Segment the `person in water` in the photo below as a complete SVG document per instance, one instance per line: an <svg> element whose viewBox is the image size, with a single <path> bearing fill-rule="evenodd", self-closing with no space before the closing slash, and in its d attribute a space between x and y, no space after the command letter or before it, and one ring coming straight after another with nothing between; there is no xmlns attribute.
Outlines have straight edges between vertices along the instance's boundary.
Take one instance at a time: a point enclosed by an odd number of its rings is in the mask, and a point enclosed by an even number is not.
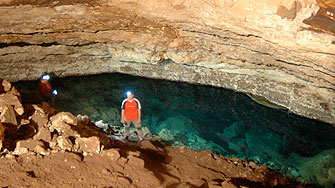
<svg viewBox="0 0 335 188"><path fill-rule="evenodd" d="M122 112L121 113L121 122L125 127L125 137L127 138L129 135L129 128L131 124L132 123L133 123L136 129L140 140L144 139L143 138L143 135L141 127L141 107L140 103L138 99L134 98L134 94L132 91L128 91L127 94L127 98L123 100L121 107Z"/></svg>

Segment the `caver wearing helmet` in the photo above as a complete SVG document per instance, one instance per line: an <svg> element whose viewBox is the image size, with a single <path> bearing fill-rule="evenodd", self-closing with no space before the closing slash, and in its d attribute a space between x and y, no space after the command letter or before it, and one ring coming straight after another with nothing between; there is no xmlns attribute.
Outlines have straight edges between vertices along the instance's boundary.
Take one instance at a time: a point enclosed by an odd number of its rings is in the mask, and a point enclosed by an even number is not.
<svg viewBox="0 0 335 188"><path fill-rule="evenodd" d="M40 79L40 81L38 85L39 93L43 100L49 101L52 97L57 95L57 90L54 89L50 81L51 77L50 74L46 73L44 73Z"/></svg>
<svg viewBox="0 0 335 188"><path fill-rule="evenodd" d="M129 135L129 128L131 124L132 122L137 130L139 138L141 141L143 139L143 135L141 127L141 105L138 99L134 98L134 94L132 91L128 91L127 94L127 98L123 100L121 107L122 111L121 116L121 122L125 127L125 137L128 137Z"/></svg>

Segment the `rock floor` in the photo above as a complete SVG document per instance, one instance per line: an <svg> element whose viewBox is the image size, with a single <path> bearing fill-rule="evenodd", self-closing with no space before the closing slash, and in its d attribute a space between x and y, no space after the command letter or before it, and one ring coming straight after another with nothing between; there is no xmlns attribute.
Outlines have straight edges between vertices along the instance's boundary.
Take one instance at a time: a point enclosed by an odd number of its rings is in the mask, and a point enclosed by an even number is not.
<svg viewBox="0 0 335 188"><path fill-rule="evenodd" d="M198 152L182 148L175 148L162 146L158 143L153 143L149 141L142 142L139 150L135 150L128 148L129 150L112 149L104 150L99 154L88 156L84 156L79 153L67 152L59 152L46 156L31 154L24 154L19 156L3 157L0 160L0 186L5 187L119 187L229 187L303 187L297 185L288 179L268 169L264 166L257 166L253 163L248 163L235 158L227 158L219 157L207 151L202 152Z"/></svg>

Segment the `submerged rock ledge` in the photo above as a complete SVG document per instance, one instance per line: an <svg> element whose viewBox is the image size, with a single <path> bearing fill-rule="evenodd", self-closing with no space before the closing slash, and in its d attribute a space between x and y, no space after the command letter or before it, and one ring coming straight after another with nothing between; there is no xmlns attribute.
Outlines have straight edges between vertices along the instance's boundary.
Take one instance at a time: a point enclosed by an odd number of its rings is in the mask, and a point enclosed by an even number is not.
<svg viewBox="0 0 335 188"><path fill-rule="evenodd" d="M295 182L269 169L265 166L259 166L252 162L248 162L235 158L222 157L207 151L198 152L181 147L177 148L169 146L160 141L141 141L134 145L121 142L110 138L92 123L87 116L74 116L70 113L57 111L44 102L40 104L26 104L22 106L20 93L8 82L0 80L0 99L12 99L0 101L1 116L0 129L0 183L0 187L24 187L28 186L39 187L149 187L225 187L233 188L238 187L303 187Z"/></svg>
<svg viewBox="0 0 335 188"><path fill-rule="evenodd" d="M52 1L42 2L9 0L0 2L4 6L0 6L0 76L10 81L37 79L45 71L54 72L59 76L85 75L117 72L146 77L217 86L262 97L275 104L284 107L297 114L330 123L335 125L335 72L334 33L331 26L326 29L312 24L308 26L306 19L312 20L311 16L320 14L318 5L326 6L328 4L308 0L288 1L284 4L279 0L269 2L264 0L255 2L246 0L232 1L225 0L219 1L166 1L158 3L154 0L136 1L109 1L105 0L85 2L69 1ZM332 17L323 17L330 24L334 24Z"/></svg>

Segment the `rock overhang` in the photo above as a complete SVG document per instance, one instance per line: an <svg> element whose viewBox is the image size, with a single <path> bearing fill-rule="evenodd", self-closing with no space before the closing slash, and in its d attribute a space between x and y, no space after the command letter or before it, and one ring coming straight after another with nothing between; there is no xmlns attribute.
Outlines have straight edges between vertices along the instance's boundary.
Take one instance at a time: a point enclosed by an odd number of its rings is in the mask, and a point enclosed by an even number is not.
<svg viewBox="0 0 335 188"><path fill-rule="evenodd" d="M335 124L335 74L334 31L311 22L307 24L308 20L319 19L324 10L331 10L327 1L259 1L255 3L247 0L232 2L228 1L212 2L195 1L191 4L190 2L166 1L158 3L152 0L140 1L120 1L97 1L85 4L72 1L48 2L38 5L2 6L0 18L1 29L0 44L1 77L11 81L36 79L44 72L54 72L59 76L85 75L117 72L152 78L156 78L222 87L263 97L275 104L285 107L296 114ZM331 17L324 16L328 23L335 24Z"/></svg>

